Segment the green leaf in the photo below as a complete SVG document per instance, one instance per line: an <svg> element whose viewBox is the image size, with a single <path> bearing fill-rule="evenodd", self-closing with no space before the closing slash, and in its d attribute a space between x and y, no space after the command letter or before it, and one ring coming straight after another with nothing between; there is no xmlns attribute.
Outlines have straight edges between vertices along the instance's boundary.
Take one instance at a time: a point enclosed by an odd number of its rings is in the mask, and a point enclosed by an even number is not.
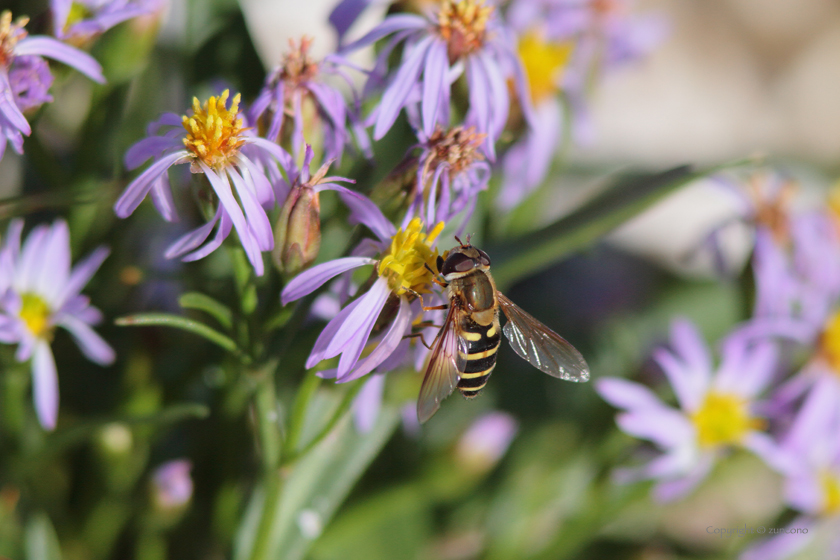
<svg viewBox="0 0 840 560"><path fill-rule="evenodd" d="M200 336L235 354L240 355L241 351L233 340L225 335L200 322L174 315L162 313L145 313L115 319L115 324L122 326L167 326L177 328L191 332Z"/></svg>
<svg viewBox="0 0 840 560"><path fill-rule="evenodd" d="M246 511L236 540L234 560L298 560L303 558L312 542L332 517L358 479L384 446L399 423L400 415L397 407L383 407L376 424L370 432L361 434L356 431L347 413L331 436L323 440L293 466L289 472L277 471L269 488L263 487L256 491Z"/></svg>
<svg viewBox="0 0 840 560"><path fill-rule="evenodd" d="M25 542L26 556L28 560L61 560L61 552L58 538L55 530L48 516L44 513L36 513L31 517L26 526L25 533Z"/></svg>
<svg viewBox="0 0 840 560"><path fill-rule="evenodd" d="M221 325L227 329L232 329L232 312L228 307L214 299L204 294L197 292L189 292L181 295L178 301L181 307L187 309L194 309L206 312L215 318Z"/></svg>
<svg viewBox="0 0 840 560"><path fill-rule="evenodd" d="M593 244L618 226L642 212L678 188L711 173L738 164L730 164L700 171L693 171L690 166L682 166L656 174L627 176L621 178L570 213L545 228L487 249L494 259L493 275L499 289L505 289L518 280L548 267L571 253Z"/></svg>

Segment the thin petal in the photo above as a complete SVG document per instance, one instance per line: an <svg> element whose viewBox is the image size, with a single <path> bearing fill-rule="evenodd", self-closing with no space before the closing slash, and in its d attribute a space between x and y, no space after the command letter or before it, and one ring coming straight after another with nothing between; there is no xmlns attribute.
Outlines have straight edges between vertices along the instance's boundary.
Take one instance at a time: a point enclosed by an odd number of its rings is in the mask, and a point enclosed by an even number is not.
<svg viewBox="0 0 840 560"><path fill-rule="evenodd" d="M388 17L380 24L366 35L356 41L345 46L340 52L343 53L349 52L371 44L386 36L398 31L413 29L422 29L427 25L427 21L421 16L405 14L399 14Z"/></svg>
<svg viewBox="0 0 840 560"><path fill-rule="evenodd" d="M39 259L43 264L35 274L32 287L34 291L42 295L49 304L53 307L60 304L57 297L67 281L70 273L70 235L67 223L62 220L57 220L49 230Z"/></svg>
<svg viewBox="0 0 840 560"><path fill-rule="evenodd" d="M379 239L384 240L390 239L396 232L394 225L386 218L377 205L372 202L369 198L357 192L338 185L330 189L339 192L343 202L346 204L351 211L351 215L349 220L351 224L362 224L369 228Z"/></svg>
<svg viewBox="0 0 840 560"><path fill-rule="evenodd" d="M131 146L124 156L124 163L127 169L132 170L138 167L150 158L161 155L169 150L182 147L183 143L180 138L175 138L164 136L151 136L142 139Z"/></svg>
<svg viewBox="0 0 840 560"><path fill-rule="evenodd" d="M427 137L433 134L438 117L438 108L441 101L441 91L445 86L448 90L448 86L445 82L449 67L446 43L439 41L434 41L429 49L423 74L423 93L422 104L423 128Z"/></svg>
<svg viewBox="0 0 840 560"><path fill-rule="evenodd" d="M208 255L220 247L223 242L231 232L232 227L232 223L226 212L222 211L220 217L219 226L213 239L202 247L184 256L181 261L188 262L198 260Z"/></svg>
<svg viewBox="0 0 840 560"><path fill-rule="evenodd" d="M47 341L39 340L36 344L32 361L33 387L33 397L36 411L39 421L43 428L50 431L56 427L59 401L57 372L53 354Z"/></svg>
<svg viewBox="0 0 840 560"><path fill-rule="evenodd" d="M274 248L274 238L270 223L267 214L258 201L255 194L247 185L243 178L232 168L228 168L227 173L233 181L237 193L244 209L247 217L248 224L256 239L258 247L263 251L268 251Z"/></svg>
<svg viewBox="0 0 840 560"><path fill-rule="evenodd" d="M31 128L28 122L16 104L8 77L5 71L0 70L0 112L10 123L13 126L22 133L28 137L31 133ZM5 145L5 140L2 144Z"/></svg>
<svg viewBox="0 0 840 560"><path fill-rule="evenodd" d="M100 84L104 84L106 81L102 73L102 67L94 58L84 52L46 36L30 36L17 43L13 50L16 56L30 55L45 56L63 63L74 68Z"/></svg>
<svg viewBox="0 0 840 560"><path fill-rule="evenodd" d="M360 361L354 370L350 372L343 377L339 377L338 382L342 383L351 381L359 378L371 372L393 353L402 340L411 322L411 317L410 306L405 298L400 298L400 306L399 311L391 326L384 337L377 346L365 359Z"/></svg>
<svg viewBox="0 0 840 560"><path fill-rule="evenodd" d="M166 249L164 254L165 258L170 259L178 257L197 248L205 241L212 231L220 218L225 212L224 208L220 205L217 209L215 216L211 221L184 235L178 239Z"/></svg>
<svg viewBox="0 0 840 560"><path fill-rule="evenodd" d="M86 323L71 315L66 315L61 318L60 325L67 329L75 339L80 349L87 358L96 363L103 366L112 364L115 359L115 353L111 346L106 342Z"/></svg>
<svg viewBox="0 0 840 560"><path fill-rule="evenodd" d="M70 274L68 281L64 284L63 289L57 300L63 303L79 293L90 280L110 253L110 249L106 247L98 247L89 255L74 266Z"/></svg>
<svg viewBox="0 0 840 560"><path fill-rule="evenodd" d="M374 130L374 139L379 140L386 134L395 121L412 89L415 85L422 69L428 50L435 38L430 36L425 38L415 45L404 59L398 70L394 79L385 91L380 102L378 115Z"/></svg>
<svg viewBox="0 0 840 560"><path fill-rule="evenodd" d="M173 199L171 190L165 177L162 175L153 183L151 191L152 200L157 210L167 222L176 222L178 218Z"/></svg>
<svg viewBox="0 0 840 560"><path fill-rule="evenodd" d="M131 214L139 205L154 185L155 181L159 179L170 167L179 163L186 161L188 153L184 150L163 157L155 162L132 182L127 187L115 204L114 209L118 217L125 218Z"/></svg>
<svg viewBox="0 0 840 560"><path fill-rule="evenodd" d="M658 408L664 406L661 400L649 389L643 385L618 378L601 378L595 381L595 390L603 399L615 407L633 411L648 408Z"/></svg>
<svg viewBox="0 0 840 560"><path fill-rule="evenodd" d="M346 257L325 262L302 272L288 283L281 293L281 301L285 306L290 302L301 298L316 290L329 280L341 273L366 265L375 264L377 260L366 257Z"/></svg>
<svg viewBox="0 0 840 560"><path fill-rule="evenodd" d="M357 396L353 404L353 411L356 428L361 433L367 433L373 428L379 415L381 408L385 382L385 374L378 374L371 376Z"/></svg>
<svg viewBox="0 0 840 560"><path fill-rule="evenodd" d="M390 289L386 280L380 277L373 285L368 293L362 297L363 303L356 308L339 330L327 349L327 356L331 352L342 353L338 366L338 379L344 377L356 364L362 352L370 337L371 332L390 294Z"/></svg>
<svg viewBox="0 0 840 560"><path fill-rule="evenodd" d="M348 317L363 300L359 298L350 303L335 316L326 326L319 336L314 345L306 364L306 368L312 368L325 358L327 347ZM333 377L337 376L337 371Z"/></svg>

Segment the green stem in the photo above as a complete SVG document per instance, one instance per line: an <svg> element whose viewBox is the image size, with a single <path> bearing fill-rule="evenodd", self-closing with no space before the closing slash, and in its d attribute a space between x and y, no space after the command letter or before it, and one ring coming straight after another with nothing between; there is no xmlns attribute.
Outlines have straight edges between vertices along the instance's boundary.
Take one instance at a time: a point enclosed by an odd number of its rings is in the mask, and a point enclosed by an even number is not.
<svg viewBox="0 0 840 560"><path fill-rule="evenodd" d="M289 425L289 429L284 448L285 454L295 454L300 438L305 421L309 404L316 393L320 383L321 379L315 375L307 374L297 393L293 407Z"/></svg>
<svg viewBox="0 0 840 560"><path fill-rule="evenodd" d="M280 473L275 470L267 473L265 480L265 498L262 507L262 512L250 560L267 560L269 555L272 532L280 500L282 496L282 481Z"/></svg>
<svg viewBox="0 0 840 560"><path fill-rule="evenodd" d="M347 412L364 384L361 382L355 384L344 393L342 400L330 419L321 431L314 437L299 451L295 452L293 447L289 447L282 464L287 465L308 453L330 433Z"/></svg>
<svg viewBox="0 0 840 560"><path fill-rule="evenodd" d="M273 372L274 367L270 367L261 375L257 385L255 396L256 421L258 434L262 455L263 466L266 473L272 473L278 464L281 451L281 437L278 427L278 414Z"/></svg>

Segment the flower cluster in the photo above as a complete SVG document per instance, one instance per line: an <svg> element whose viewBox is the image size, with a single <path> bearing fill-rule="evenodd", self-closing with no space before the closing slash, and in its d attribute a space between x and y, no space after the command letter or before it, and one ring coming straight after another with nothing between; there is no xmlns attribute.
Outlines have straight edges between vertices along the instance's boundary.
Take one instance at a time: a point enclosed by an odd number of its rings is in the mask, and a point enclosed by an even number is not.
<svg viewBox="0 0 840 560"><path fill-rule="evenodd" d="M35 408L41 425L50 430L55 427L58 415L58 382L55 361L50 347L56 327L61 326L72 335L82 352L91 360L101 365L108 365L115 360L114 350L90 327L101 320L101 314L80 291L88 282L110 252L105 248L99 248L71 269L70 241L67 223L59 220L51 226L38 226L31 231L25 242L21 246L22 221L16 220L11 223L0 251L0 342L18 345L15 355L18 362L31 361Z"/></svg>
<svg viewBox="0 0 840 560"><path fill-rule="evenodd" d="M752 451L785 478L785 499L789 507L801 513L791 526L810 528L807 536L782 534L747 549L741 559L787 558L811 543L826 545L825 558L833 558L840 543L836 536L840 521L840 310L840 217L828 203L823 209L792 210L790 203L791 183L774 176L757 176L751 181L742 216L754 229L755 241L751 264L754 273L756 298L752 318L736 327L722 343L722 362L714 375L710 355L695 329L685 321L674 323L669 350L660 350L653 356L664 372L676 396L679 410L666 406L647 388L626 380L605 378L598 381L597 389L604 399L625 411L617 416L618 426L628 434L651 441L664 453L640 468L624 469L616 474L624 480L657 479L654 495L664 501L685 495L706 476L713 464L727 451L738 446ZM800 370L791 372L792 351L811 355Z"/></svg>

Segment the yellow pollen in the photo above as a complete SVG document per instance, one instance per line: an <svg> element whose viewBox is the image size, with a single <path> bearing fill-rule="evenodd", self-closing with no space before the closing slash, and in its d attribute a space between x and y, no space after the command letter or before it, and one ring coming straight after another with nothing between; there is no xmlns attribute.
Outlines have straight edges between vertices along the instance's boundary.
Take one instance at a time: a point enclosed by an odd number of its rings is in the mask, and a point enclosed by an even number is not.
<svg viewBox="0 0 840 560"><path fill-rule="evenodd" d="M822 356L837 375L840 375L840 311L834 314L828 321L820 338L820 350Z"/></svg>
<svg viewBox="0 0 840 560"><path fill-rule="evenodd" d="M438 253L437 249L431 249L432 245L445 226L440 221L429 234L422 233L424 223L418 218L413 218L404 231L400 229L393 237L389 250L382 257L378 265L379 275L385 277L388 281L391 291L397 295L402 295L409 291L420 293L428 293L434 275L426 268L426 264L434 270Z"/></svg>
<svg viewBox="0 0 840 560"><path fill-rule="evenodd" d="M228 165L231 159L238 155L240 148L245 140L240 136L243 131L242 120L237 118L240 99L240 94L235 95L229 109L225 107L230 90L226 90L218 97L210 97L202 107L196 97L193 101L193 117L182 116L182 123L187 133L184 144L196 159L200 160L213 169L218 170Z"/></svg>
<svg viewBox="0 0 840 560"><path fill-rule="evenodd" d="M22 307L19 316L24 322L29 330L35 337L42 338L48 338L51 332L52 328L49 322L51 312L49 306L40 296L30 293L26 293L22 295Z"/></svg>
<svg viewBox="0 0 840 560"><path fill-rule="evenodd" d="M840 179L838 179L830 190L828 195L827 202L828 207L835 221L840 222Z"/></svg>
<svg viewBox="0 0 840 560"><path fill-rule="evenodd" d="M4 10L0 15L0 66L5 67L9 67L14 57L14 48L18 42L27 36L27 32L23 29L29 21L29 17L20 17L14 22L12 22L12 13L8 10Z"/></svg>
<svg viewBox="0 0 840 560"><path fill-rule="evenodd" d="M476 0L461 0L457 2L453 0L444 0L438 14L438 24L440 36L448 42L448 52L450 63L474 52L482 47L485 39L487 24L495 6L486 6Z"/></svg>
<svg viewBox="0 0 840 560"><path fill-rule="evenodd" d="M826 471L821 474L821 481L824 497L823 513L828 516L840 513L840 477L836 474Z"/></svg>
<svg viewBox="0 0 840 560"><path fill-rule="evenodd" d="M699 410L692 414L691 418L697 430L699 444L704 447L712 447L723 445L739 444L750 430L762 428L764 424L762 420L750 417L748 409L747 401L739 396L732 394L709 392Z"/></svg>
<svg viewBox="0 0 840 560"><path fill-rule="evenodd" d="M545 41L537 32L530 32L519 41L518 52L529 82L532 100L536 103L556 92L562 72L569 62L573 48L573 43L569 41L558 43L552 43Z"/></svg>

